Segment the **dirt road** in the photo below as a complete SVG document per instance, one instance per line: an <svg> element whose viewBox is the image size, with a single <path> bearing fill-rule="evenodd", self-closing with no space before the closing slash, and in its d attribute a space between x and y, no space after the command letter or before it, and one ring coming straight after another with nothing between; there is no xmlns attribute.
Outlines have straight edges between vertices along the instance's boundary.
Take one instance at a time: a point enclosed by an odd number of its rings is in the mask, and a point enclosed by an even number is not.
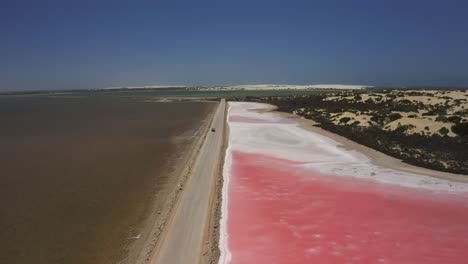
<svg viewBox="0 0 468 264"><path fill-rule="evenodd" d="M215 129L215 132L209 131L207 136L198 156L189 179L188 179L177 203L173 213L162 235L159 245L151 259L151 263L191 264L199 263L202 252L204 238L206 234L208 226L210 213L210 201L213 197L217 177L216 173L219 165L223 140L224 121L224 115L226 104L224 100L222 100L213 118L211 127Z"/></svg>

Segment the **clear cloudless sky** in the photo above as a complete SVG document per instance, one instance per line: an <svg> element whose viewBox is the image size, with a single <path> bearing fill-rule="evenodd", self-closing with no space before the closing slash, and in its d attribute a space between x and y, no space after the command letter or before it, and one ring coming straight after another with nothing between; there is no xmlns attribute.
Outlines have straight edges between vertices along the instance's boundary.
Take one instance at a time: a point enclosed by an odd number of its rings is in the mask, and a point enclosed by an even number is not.
<svg viewBox="0 0 468 264"><path fill-rule="evenodd" d="M321 83L360 84L395 86L410 85L468 86L468 1L432 0L376 0L280 1L270 0L164 1L74 0L70 1L0 0L0 91L93 88L116 86L253 84L264 83L293 84L317 84Z"/></svg>

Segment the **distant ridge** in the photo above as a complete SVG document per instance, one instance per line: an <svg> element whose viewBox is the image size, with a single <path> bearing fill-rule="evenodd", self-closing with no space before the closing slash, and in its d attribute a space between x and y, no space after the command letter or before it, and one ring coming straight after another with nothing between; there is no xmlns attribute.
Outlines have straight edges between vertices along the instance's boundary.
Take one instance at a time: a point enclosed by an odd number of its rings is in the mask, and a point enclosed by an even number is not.
<svg viewBox="0 0 468 264"><path fill-rule="evenodd" d="M236 89L255 90L268 89L268 90L291 89L335 89L346 90L353 89L351 90L362 89L371 88L374 86L362 85L356 85L334 84L324 84L302 85L288 85L266 84L257 84L255 85L240 85L228 86L224 86L224 88L229 89Z"/></svg>

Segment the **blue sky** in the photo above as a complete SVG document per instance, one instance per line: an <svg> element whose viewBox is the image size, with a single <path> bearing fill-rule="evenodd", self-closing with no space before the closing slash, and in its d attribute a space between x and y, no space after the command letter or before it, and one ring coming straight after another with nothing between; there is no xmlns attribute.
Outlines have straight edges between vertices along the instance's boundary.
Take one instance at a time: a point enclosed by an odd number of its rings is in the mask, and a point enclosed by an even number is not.
<svg viewBox="0 0 468 264"><path fill-rule="evenodd" d="M330 83L385 85L429 85L468 86L468 2L464 1L359 0L353 1L276 1L272 0L200 1L69 1L1 0L0 5L0 91L17 90L94 88L116 86L161 85L203 85L273 83L291 84Z"/></svg>

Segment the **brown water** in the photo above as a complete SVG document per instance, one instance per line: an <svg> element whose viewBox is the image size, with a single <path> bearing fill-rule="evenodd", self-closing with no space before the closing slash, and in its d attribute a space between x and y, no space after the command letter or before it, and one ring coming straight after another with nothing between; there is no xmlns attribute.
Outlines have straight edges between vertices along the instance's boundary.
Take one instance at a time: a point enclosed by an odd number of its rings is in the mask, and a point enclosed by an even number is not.
<svg viewBox="0 0 468 264"><path fill-rule="evenodd" d="M117 263L125 257L130 240L140 232L143 221L147 216L155 195L163 188L168 188L169 159L193 141L189 136L187 140L173 140L173 136L192 135L201 125L202 121L213 110L214 104L197 102L183 103L149 103L131 99L106 97L94 98L0 97L0 263L75 263L86 264Z"/></svg>

